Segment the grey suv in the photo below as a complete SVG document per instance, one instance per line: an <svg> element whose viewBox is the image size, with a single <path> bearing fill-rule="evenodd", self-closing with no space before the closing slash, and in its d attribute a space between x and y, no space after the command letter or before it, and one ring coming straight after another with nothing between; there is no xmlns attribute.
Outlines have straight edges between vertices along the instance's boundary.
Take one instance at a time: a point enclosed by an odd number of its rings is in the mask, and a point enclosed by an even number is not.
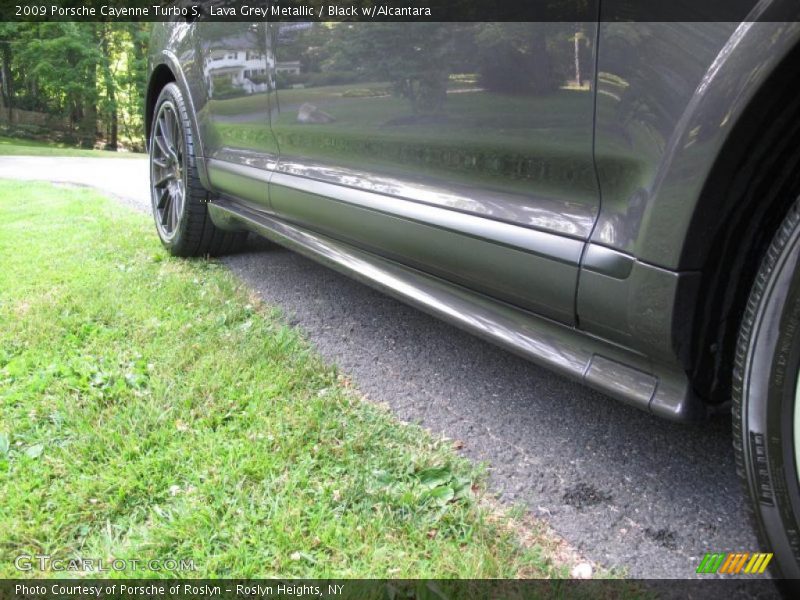
<svg viewBox="0 0 800 600"><path fill-rule="evenodd" d="M153 211L159 236L169 252L180 257L235 252L250 231L300 252L545 366L667 420L689 421L732 408L735 452L766 547L783 577L800 578L800 267L800 94L800 24L795 22L796 0L763 0L747 22L558 22L432 23L215 22L205 18L160 24L153 31L146 109Z"/></svg>

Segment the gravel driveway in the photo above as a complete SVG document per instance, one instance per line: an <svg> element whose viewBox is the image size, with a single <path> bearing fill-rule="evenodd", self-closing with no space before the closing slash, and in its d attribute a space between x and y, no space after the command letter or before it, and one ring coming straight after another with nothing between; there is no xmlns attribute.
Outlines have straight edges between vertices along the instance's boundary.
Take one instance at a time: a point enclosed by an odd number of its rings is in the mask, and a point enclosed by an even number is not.
<svg viewBox="0 0 800 600"><path fill-rule="evenodd" d="M728 416L716 418L699 426L683 426L662 421L553 374L284 249L254 239L247 252L223 261L268 302L282 308L288 320L305 330L322 355L351 376L370 399L388 404L402 420L418 422L439 434L462 441L465 455L489 464L493 486L508 503L523 503L584 555L607 566L624 568L632 577L692 577L700 559L706 551L751 551L758 548L745 508L745 500L735 474ZM0 157L0 178L37 179L96 186L140 210L149 211L146 161L131 159Z"/></svg>

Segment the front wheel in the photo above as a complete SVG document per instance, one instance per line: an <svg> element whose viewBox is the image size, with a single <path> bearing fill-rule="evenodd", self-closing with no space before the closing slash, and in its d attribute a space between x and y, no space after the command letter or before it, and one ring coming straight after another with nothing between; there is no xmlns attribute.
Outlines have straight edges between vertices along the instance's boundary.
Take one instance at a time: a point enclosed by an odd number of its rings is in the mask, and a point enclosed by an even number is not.
<svg viewBox="0 0 800 600"><path fill-rule="evenodd" d="M790 579L800 579L800 408L800 200L791 209L774 238L756 276L741 327L733 379L733 424L737 466L747 486L766 552L774 553L772 564L779 576Z"/></svg>
<svg viewBox="0 0 800 600"><path fill-rule="evenodd" d="M194 139L195 135L184 99L179 87L174 83L169 83L162 90L156 103L151 134L150 153L150 181L152 209L159 238L167 250L174 256L197 256L216 255L234 252L242 246L247 234L243 232L229 232L216 227L209 216L207 207L209 192L202 186L197 173Z"/></svg>

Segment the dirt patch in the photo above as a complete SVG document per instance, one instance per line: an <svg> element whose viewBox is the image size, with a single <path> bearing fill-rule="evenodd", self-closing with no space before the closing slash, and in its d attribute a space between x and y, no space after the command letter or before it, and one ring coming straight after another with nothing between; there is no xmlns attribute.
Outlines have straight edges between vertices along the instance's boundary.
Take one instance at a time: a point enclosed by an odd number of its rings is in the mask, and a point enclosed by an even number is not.
<svg viewBox="0 0 800 600"><path fill-rule="evenodd" d="M565 503L579 509L609 502L613 499L611 495L596 488L589 484L583 483L579 483L566 490L562 498Z"/></svg>
<svg viewBox="0 0 800 600"><path fill-rule="evenodd" d="M653 541L665 548L673 550L677 548L677 541L676 532L663 528L655 530L648 527L644 531L645 535Z"/></svg>

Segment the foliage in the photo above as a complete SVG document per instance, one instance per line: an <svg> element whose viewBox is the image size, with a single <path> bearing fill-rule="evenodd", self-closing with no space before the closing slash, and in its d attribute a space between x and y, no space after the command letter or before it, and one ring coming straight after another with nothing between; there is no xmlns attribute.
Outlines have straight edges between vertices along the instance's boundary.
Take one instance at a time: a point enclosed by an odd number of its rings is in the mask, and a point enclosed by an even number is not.
<svg viewBox="0 0 800 600"><path fill-rule="evenodd" d="M349 35L341 35L336 38L339 45L339 53L344 61L358 66L367 80L391 81L394 92L399 96L407 99L415 113L435 113L442 110L446 97L447 85L452 63L455 59L454 27L448 23L406 22L401 28L395 23L363 23L349 31Z"/></svg>
<svg viewBox="0 0 800 600"><path fill-rule="evenodd" d="M421 118L446 112L450 82L456 77L469 76L478 85L491 92L546 96L571 83L579 88L583 85L581 73L592 73L590 41L579 23L471 23L378 22L374 23L316 23L303 28L273 25L278 60L299 62L302 73L288 77L278 77L279 89L299 83L306 87L349 84L361 82L388 82L394 95L407 100L413 112Z"/></svg>
<svg viewBox="0 0 800 600"><path fill-rule="evenodd" d="M446 113L451 76L474 76L477 85L495 93L548 96L567 84L580 88L586 83L583 78L592 73L592 50L589 36L580 23L456 23L398 22L340 23L271 23L271 48L267 48L267 35L262 36L265 56L274 50L277 61L297 63L300 72L277 72L273 80L279 90L374 82L386 83L393 94L405 100L420 121ZM143 147L143 106L147 76L146 51L150 27L140 23L52 23L0 23L0 74L3 106L44 112L69 119L75 135L87 146L102 138L113 149L120 142L136 150ZM210 37L232 35L241 24L208 23L204 34ZM217 99L233 95L234 89L221 80L213 82Z"/></svg>
<svg viewBox="0 0 800 600"><path fill-rule="evenodd" d="M150 25L139 23L48 22L33 23L0 23L0 74L3 106L9 111L13 108L41 112L67 119L72 133L84 146L93 147L99 136L111 148L115 150L120 140L133 149L143 148L143 104L147 75L146 50Z"/></svg>
<svg viewBox="0 0 800 600"><path fill-rule="evenodd" d="M546 47L547 37L541 32L547 25L540 23L491 23L482 25L476 35L476 42L479 65L480 83L491 91L514 93L531 92L539 94L551 93L560 84L554 75L551 55ZM522 78L520 74L529 74Z"/></svg>

